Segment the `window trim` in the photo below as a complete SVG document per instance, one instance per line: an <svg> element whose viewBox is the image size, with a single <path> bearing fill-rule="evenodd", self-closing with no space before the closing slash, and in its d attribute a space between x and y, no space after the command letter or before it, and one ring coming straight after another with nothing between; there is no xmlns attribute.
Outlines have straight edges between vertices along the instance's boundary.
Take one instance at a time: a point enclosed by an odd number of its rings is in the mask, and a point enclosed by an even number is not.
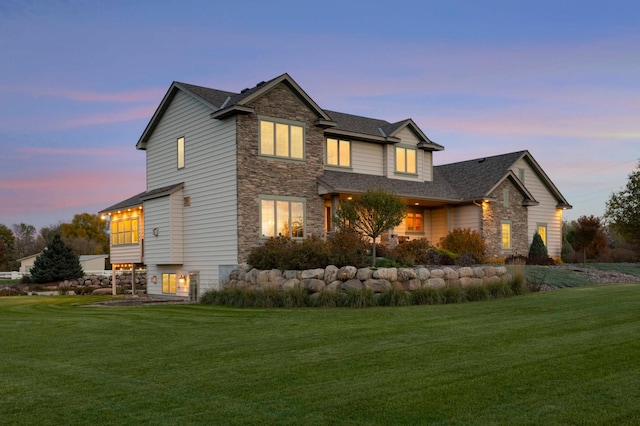
<svg viewBox="0 0 640 426"><path fill-rule="evenodd" d="M179 170L185 168L185 138L186 137L182 136L177 138L176 142L177 154L177 169Z"/></svg>
<svg viewBox="0 0 640 426"><path fill-rule="evenodd" d="M501 249L506 251L508 250L512 250L513 248L513 242L512 238L513 234L512 229L512 221L510 220L501 220L500 225ZM508 238L509 246L505 248L504 241L504 226L508 224Z"/></svg>
<svg viewBox="0 0 640 426"><path fill-rule="evenodd" d="M347 169L352 168L352 141L350 140L329 137L325 137L325 165L329 167L335 167L343 169ZM337 164L329 164L329 140L336 141L336 147L337 151L336 156L337 160ZM341 165L341 152L340 145L343 143L348 144L348 165Z"/></svg>
<svg viewBox="0 0 640 426"><path fill-rule="evenodd" d="M547 223L537 223L536 226L536 231L542 238L545 247L547 247L548 227ZM539 232L540 228L544 228L544 236Z"/></svg>
<svg viewBox="0 0 640 426"><path fill-rule="evenodd" d="M177 273L161 273L161 292L164 294L176 294L177 284ZM165 282L166 284L166 291L165 291ZM172 289L173 287L173 291L171 291Z"/></svg>
<svg viewBox="0 0 640 426"><path fill-rule="evenodd" d="M407 212L404 219L405 219L405 233L410 234L417 234L424 235L425 233L425 228L424 224L425 218L424 211L420 211L415 209L411 209L407 211ZM409 216L410 214L414 215L418 214L421 216L420 220L421 224L421 229L420 231L414 230L409 230L408 221ZM415 218L414 216L414 220L415 222Z"/></svg>
<svg viewBox="0 0 640 426"><path fill-rule="evenodd" d="M304 122L277 118L259 115L258 118L258 156L262 157L301 162L306 161L306 126ZM276 155L277 145L277 124L288 125L288 155ZM273 124L273 143L272 148L273 154L263 153L263 135L262 122L268 122ZM292 147L292 126L300 128L302 133L301 138L302 157L291 157Z"/></svg>
<svg viewBox="0 0 640 426"><path fill-rule="evenodd" d="M291 226L289 230L289 237L295 240L301 240L305 238L307 234L306 225L307 227L307 217L306 198L287 196L260 195L258 200L259 220L259 230L260 238L265 240L272 237L268 235L264 235L263 230L263 201L274 201L274 222L272 232L273 230L274 237L279 236L277 228L278 219L277 212L277 202L288 202L288 215L289 223L291 223L292 216L291 203L302 203L302 212L303 216L302 221L302 236L293 236Z"/></svg>
<svg viewBox="0 0 640 426"><path fill-rule="evenodd" d="M137 245L140 241L140 216L128 216L112 217L110 225L110 234L111 246ZM125 228L128 221L130 224L130 229L128 232ZM118 230L120 224L124 225L122 231ZM121 235L124 242L120 243L120 237ZM134 220L136 222L135 231L133 224ZM128 234L131 239L126 239Z"/></svg>
<svg viewBox="0 0 640 426"><path fill-rule="evenodd" d="M418 175L418 151L415 146L411 146L396 145L394 148L394 169L395 173L416 176ZM408 172L408 158L407 154L408 150L414 152L415 158L414 169L415 167L415 172ZM404 165L405 171L398 170L398 149L404 150Z"/></svg>

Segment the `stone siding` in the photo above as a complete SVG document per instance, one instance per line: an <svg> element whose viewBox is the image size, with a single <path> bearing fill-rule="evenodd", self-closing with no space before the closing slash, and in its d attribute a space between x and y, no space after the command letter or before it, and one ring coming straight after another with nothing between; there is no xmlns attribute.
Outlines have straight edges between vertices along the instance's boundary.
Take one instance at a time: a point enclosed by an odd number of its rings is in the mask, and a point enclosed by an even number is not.
<svg viewBox="0 0 640 426"><path fill-rule="evenodd" d="M291 197L298 197L306 199L306 235L324 236L324 203L318 192L316 178L323 174L323 153L324 139L323 130L313 124L318 117L285 84L281 84L253 102L250 106L255 109L255 113L237 116L238 207L238 262L245 262L251 250L260 245L260 226L259 199L260 195ZM305 123L305 161L298 161L265 157L258 154L259 144L259 124L258 115L297 121Z"/></svg>
<svg viewBox="0 0 640 426"><path fill-rule="evenodd" d="M488 257L505 257L514 254L520 254L527 255L529 246L528 237L528 208L522 205L524 198L509 179L506 179L489 195L497 200L486 204L483 210L482 233L486 243ZM501 228L501 221L506 220L511 221L511 242L512 248L508 250L502 249ZM504 205L503 200L504 189L508 189L509 193L509 202L507 206Z"/></svg>

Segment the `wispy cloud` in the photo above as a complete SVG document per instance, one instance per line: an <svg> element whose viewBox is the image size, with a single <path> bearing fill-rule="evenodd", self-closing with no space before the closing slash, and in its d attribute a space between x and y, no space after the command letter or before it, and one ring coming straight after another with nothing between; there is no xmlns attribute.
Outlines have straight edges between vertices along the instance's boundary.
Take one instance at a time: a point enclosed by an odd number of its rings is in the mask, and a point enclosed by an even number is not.
<svg viewBox="0 0 640 426"><path fill-rule="evenodd" d="M125 122L146 119L148 120L156 109L156 105L144 106L120 110L74 118L67 119L58 121L52 125L52 130L61 130L74 128L108 124Z"/></svg>
<svg viewBox="0 0 640 426"><path fill-rule="evenodd" d="M83 102L110 103L120 103L157 102L162 96L166 89L154 88L150 88L126 92L112 93L105 93L89 91L80 91L68 88L53 88L4 86L0 86L0 93L11 93L26 94L36 97L53 97Z"/></svg>

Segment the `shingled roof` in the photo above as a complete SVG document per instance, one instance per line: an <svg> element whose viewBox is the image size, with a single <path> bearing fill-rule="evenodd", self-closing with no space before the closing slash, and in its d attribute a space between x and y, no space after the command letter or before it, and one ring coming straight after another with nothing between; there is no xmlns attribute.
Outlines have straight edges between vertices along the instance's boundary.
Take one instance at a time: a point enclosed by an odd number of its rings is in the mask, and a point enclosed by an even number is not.
<svg viewBox="0 0 640 426"><path fill-rule="evenodd" d="M368 189L384 189L405 198L413 198L454 203L461 203L481 200L487 197L499 183L508 178L512 179L515 185L523 194L528 205L538 204L533 196L511 171L514 163L524 156L530 156L527 150L510 153L433 167L433 181L426 182L392 179L386 177L328 170L318 179L320 193L361 193ZM558 198L559 204L563 202L564 198Z"/></svg>

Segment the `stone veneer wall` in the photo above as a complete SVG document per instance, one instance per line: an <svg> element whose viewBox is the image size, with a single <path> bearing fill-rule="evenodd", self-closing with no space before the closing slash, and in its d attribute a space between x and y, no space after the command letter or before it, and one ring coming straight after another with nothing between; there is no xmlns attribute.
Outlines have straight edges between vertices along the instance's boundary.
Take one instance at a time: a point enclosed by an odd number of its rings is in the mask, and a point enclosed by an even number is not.
<svg viewBox="0 0 640 426"><path fill-rule="evenodd" d="M483 210L482 233L486 243L488 257L503 257L515 254L520 254L527 255L529 247L528 236L528 208L522 205L524 198L520 192L513 185L510 180L506 179L489 195L497 200L486 204L486 206ZM512 248L509 250L503 250L501 236L501 220L511 220ZM506 187L509 191L509 202L508 206L504 206L503 199L503 191Z"/></svg>
<svg viewBox="0 0 640 426"><path fill-rule="evenodd" d="M414 291L424 288L431 287L436 288L448 285L457 285L462 287L502 282L511 282L513 278L504 266L495 267L491 266L463 267L455 269L450 267L431 269L425 267L411 268L357 268L353 266L345 266L340 268L330 265L325 268L306 270L260 270L244 266L232 272L229 281L223 284L223 288L252 289L256 290L269 288L283 291L302 288L311 293L319 293L325 291L347 291L367 288L377 293L383 292L395 288L407 291Z"/></svg>
<svg viewBox="0 0 640 426"><path fill-rule="evenodd" d="M323 130L313 124L317 117L285 84L281 84L253 102L250 106L255 109L255 114L237 115L238 211L238 262L245 262L250 251L260 245L259 195L298 197L306 199L306 235L315 235L322 236L324 232L324 203L318 192L316 178L323 173L323 153L324 139ZM259 124L258 115L298 121L306 123L305 134L305 162L259 156Z"/></svg>

